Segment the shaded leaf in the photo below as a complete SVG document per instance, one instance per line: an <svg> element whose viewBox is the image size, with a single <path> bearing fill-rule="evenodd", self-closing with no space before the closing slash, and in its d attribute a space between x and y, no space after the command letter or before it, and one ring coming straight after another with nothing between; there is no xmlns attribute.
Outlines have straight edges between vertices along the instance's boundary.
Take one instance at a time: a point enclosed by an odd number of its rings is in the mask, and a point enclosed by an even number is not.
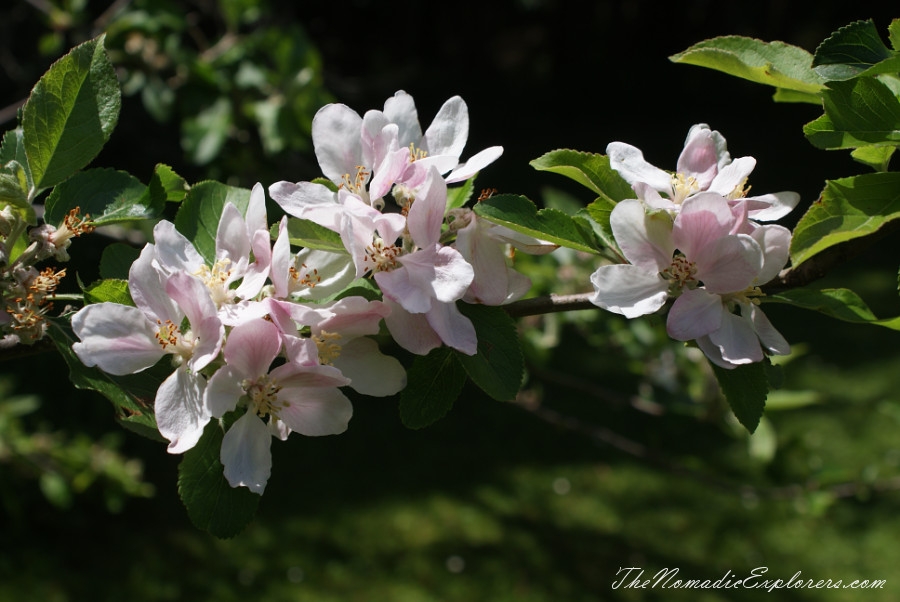
<svg viewBox="0 0 900 602"><path fill-rule="evenodd" d="M105 247L102 253L100 263L99 270L101 278L108 279L119 279L127 281L131 266L138 258L140 254L139 250L127 244L119 242L115 242Z"/></svg>
<svg viewBox="0 0 900 602"><path fill-rule="evenodd" d="M407 428L418 429L425 427L437 421L447 414L462 390L466 380L466 372L457 360L454 351L445 346L433 350L425 356L417 356L407 371L407 385L401 393L399 409L401 420Z"/></svg>
<svg viewBox="0 0 900 602"><path fill-rule="evenodd" d="M532 201L523 196L501 193L476 204L474 208L476 214L490 221L527 235L563 246L590 253L597 254L598 250L593 238L592 232L578 224L575 219L558 210L552 209L543 209L539 211Z"/></svg>
<svg viewBox="0 0 900 602"><path fill-rule="evenodd" d="M219 538L231 538L241 532L255 515L261 497L245 487L232 488L224 477L224 469L219 459L224 433L218 421L212 421L206 427L202 436L196 445L185 453L178 469L178 492L192 522L197 527Z"/></svg>
<svg viewBox="0 0 900 602"><path fill-rule="evenodd" d="M856 293L848 289L825 289L817 290L798 288L771 295L764 298L765 302L772 302L783 303L806 309L813 310L843 321L860 324L869 324L881 326L894 330L900 330L900 316L886 319L879 319Z"/></svg>
<svg viewBox="0 0 900 602"><path fill-rule="evenodd" d="M839 29L820 44L815 53L812 65L818 74L828 80L846 80L861 74L870 68L892 57L892 53L883 43L872 20L854 22Z"/></svg>
<svg viewBox="0 0 900 602"><path fill-rule="evenodd" d="M524 371L524 362L515 321L500 307L459 303L458 306L461 313L471 320L476 330L478 345L476 354L472 356L457 352L456 356L471 380L494 399L501 401L509 401L515 398L520 388Z"/></svg>
<svg viewBox="0 0 900 602"><path fill-rule="evenodd" d="M769 385L766 373L766 360L738 366L732 369L724 369L710 362L721 390L738 420L750 433L754 432L759 424L763 414L769 389Z"/></svg>
<svg viewBox="0 0 900 602"><path fill-rule="evenodd" d="M824 149L839 149L870 145L900 145L900 99L882 82L873 78L859 78L846 82L832 82L823 94L825 115L804 126L804 134L814 146Z"/></svg>
<svg viewBox="0 0 900 602"><path fill-rule="evenodd" d="M68 212L78 207L82 216L90 215L93 223L98 226L133 220L155 218L163 212L164 200L159 198L153 199L147 193L147 187L136 178L126 172L105 168L99 168L80 172L54 188L45 203L45 222L56 225L60 225Z"/></svg>

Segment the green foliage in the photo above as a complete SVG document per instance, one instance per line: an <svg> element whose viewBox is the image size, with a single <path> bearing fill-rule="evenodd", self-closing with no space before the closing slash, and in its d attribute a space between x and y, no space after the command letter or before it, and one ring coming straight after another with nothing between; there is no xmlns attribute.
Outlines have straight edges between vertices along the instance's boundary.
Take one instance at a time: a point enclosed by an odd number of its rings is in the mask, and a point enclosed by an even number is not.
<svg viewBox="0 0 900 602"><path fill-rule="evenodd" d="M85 303L98 303L107 302L116 303L124 305L134 306L128 287L128 282L125 280L113 279L104 279L83 288L84 297Z"/></svg>
<svg viewBox="0 0 900 602"><path fill-rule="evenodd" d="M183 200L190 188L186 180L180 176L170 167L164 164L158 164L155 169L149 185L151 192L154 196L163 196L166 202L180 202Z"/></svg>
<svg viewBox="0 0 900 602"><path fill-rule="evenodd" d="M411 365L407 370L407 384L401 393L399 409L402 422L407 427L413 429L423 428L439 420L447 414L462 390L466 380L466 372L457 359L456 353L445 345L433 350L425 356L416 356Z"/></svg>
<svg viewBox="0 0 900 602"><path fill-rule="evenodd" d="M224 433L217 421L212 421L207 425L202 436L196 445L185 453L179 465L178 490L190 518L195 526L217 537L230 538L240 533L253 518L261 497L244 487L231 487L223 475L224 469L219 459Z"/></svg>
<svg viewBox="0 0 900 602"><path fill-rule="evenodd" d="M338 233L306 219L289 217L287 225L289 240L291 245L327 251L346 255L347 251ZM278 223L272 226L271 232L273 237L277 236L278 230Z"/></svg>
<svg viewBox="0 0 900 602"><path fill-rule="evenodd" d="M870 145L900 145L900 100L892 89L876 78L858 78L848 82L832 81L822 94L826 114L804 126L804 133L814 146L824 149L841 149L854 148Z"/></svg>
<svg viewBox="0 0 900 602"><path fill-rule="evenodd" d="M167 358L152 368L136 374L123 376L110 375L95 368L85 367L74 353L72 346L77 340L65 318L52 320L48 334L71 371L69 377L75 388L94 390L106 397L113 405L116 418L124 427L148 438L158 441L164 441L157 429L153 411L153 405L157 389L164 379L173 371Z"/></svg>
<svg viewBox="0 0 900 602"><path fill-rule="evenodd" d="M608 203L615 203L622 200L634 197L634 192L630 185L614 170L610 167L609 158L604 155L564 149L549 152L530 162L531 166L540 171L547 171L565 176L583 185L597 194Z"/></svg>
<svg viewBox="0 0 900 602"><path fill-rule="evenodd" d="M813 204L795 227L791 244L791 258L793 265L797 266L824 250L837 244L874 234L886 225L900 217L900 172L881 172L828 181L820 199Z"/></svg>
<svg viewBox="0 0 900 602"><path fill-rule="evenodd" d="M487 220L504 226L518 232L563 246L595 254L598 253L598 245L593 238L593 231L585 218L573 218L558 210L549 208L538 210L532 201L523 196L510 194L495 195L476 204L474 210L476 214Z"/></svg>
<svg viewBox="0 0 900 602"><path fill-rule="evenodd" d="M801 48L780 42L767 42L740 36L725 36L703 41L669 58L674 62L702 66L755 82L775 87L780 91L787 90L793 94L776 96L777 100L818 104L825 80L812 68L812 55Z"/></svg>
<svg viewBox="0 0 900 602"><path fill-rule="evenodd" d="M850 79L862 75L873 75L877 73L900 70L900 59L885 46L880 38L872 20L854 22L841 28L820 44L816 51L812 64L816 72L825 79L831 81Z"/></svg>
<svg viewBox="0 0 900 602"><path fill-rule="evenodd" d="M117 122L121 101L115 71L106 54L103 43L104 35L75 48L52 66L36 85L22 111L23 142L34 189L41 190L61 183L90 162L105 144Z"/></svg>
<svg viewBox="0 0 900 602"><path fill-rule="evenodd" d="M900 317L885 319L879 319L856 293L848 289L826 289L816 290L800 288L785 291L766 297L767 301L790 304L794 306L817 311L842 321L859 324L870 324L882 326L894 330L900 330Z"/></svg>
<svg viewBox="0 0 900 602"><path fill-rule="evenodd" d="M46 200L44 218L47 223L59 225L70 211L79 208L81 216L89 216L95 226L99 226L142 219L150 219L159 216L164 208L165 197L151 194L150 189L133 176L126 172L103 168L98 168L79 172L64 182L55 187Z"/></svg>
<svg viewBox="0 0 900 602"><path fill-rule="evenodd" d="M457 305L461 313L471 320L477 333L478 351L472 356L457 352L456 356L473 382L494 399L502 401L510 401L514 399L520 388L524 370L523 358L515 323L502 308L462 303Z"/></svg>
<svg viewBox="0 0 900 602"><path fill-rule="evenodd" d="M108 279L128 280L131 265L136 261L140 254L139 250L129 245L122 243L112 243L104 248L101 258L99 269L101 278Z"/></svg>
<svg viewBox="0 0 900 602"><path fill-rule="evenodd" d="M215 239L222 211L226 204L231 203L244 214L249 204L250 190L233 187L214 181L205 181L196 184L189 190L180 206L174 222L176 229L187 238L210 265L215 262L216 254Z"/></svg>
<svg viewBox="0 0 900 602"><path fill-rule="evenodd" d="M760 423L765 407L766 398L769 390L769 386L766 368L766 361L736 366L732 369L727 369L711 364L720 387L734 414L738 420L750 433L754 433Z"/></svg>

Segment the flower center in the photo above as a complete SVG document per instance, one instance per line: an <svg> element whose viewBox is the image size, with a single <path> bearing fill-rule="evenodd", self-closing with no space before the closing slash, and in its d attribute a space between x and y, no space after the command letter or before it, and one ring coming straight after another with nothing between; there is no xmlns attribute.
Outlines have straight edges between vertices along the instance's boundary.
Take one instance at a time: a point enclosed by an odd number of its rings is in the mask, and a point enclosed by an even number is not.
<svg viewBox="0 0 900 602"><path fill-rule="evenodd" d="M334 360L340 356L341 351L341 347L338 341L342 338L340 334L326 331L322 331L318 334L311 337L315 342L317 346L319 359L320 363L326 365L333 365Z"/></svg>
<svg viewBox="0 0 900 602"><path fill-rule="evenodd" d="M278 383L271 379L269 375L264 375L255 380L246 379L240 384L251 401L253 411L261 418L268 416L272 416L278 419L278 412L286 407L289 407L290 403L286 401L279 401L278 394L282 388Z"/></svg>
<svg viewBox="0 0 900 602"><path fill-rule="evenodd" d="M428 156L428 152L424 150L418 148L411 142L409 146L409 152L410 156L409 158L410 164L417 160L426 158Z"/></svg>
<svg viewBox="0 0 900 602"><path fill-rule="evenodd" d="M209 290L212 300L218 308L234 299L234 294L229 288L228 283L232 273L230 259L225 258L216 261L212 267L204 265L193 274L200 278Z"/></svg>
<svg viewBox="0 0 900 602"><path fill-rule="evenodd" d="M747 185L747 178L745 178L725 197L730 200L735 200L745 198L749 192L751 187Z"/></svg>
<svg viewBox="0 0 900 602"><path fill-rule="evenodd" d="M344 174L341 182L338 187L343 188L363 199L369 199L365 187L371 172L361 165L358 165L356 174L351 179L351 174Z"/></svg>
<svg viewBox="0 0 900 602"><path fill-rule="evenodd" d="M671 282L670 287L675 291L679 291L686 286L691 287L697 283L696 276L697 269L695 263L690 261L683 254L677 254L673 259L671 265L661 273L663 277Z"/></svg>
<svg viewBox="0 0 900 602"><path fill-rule="evenodd" d="M397 257L402 253L402 249L393 244L387 244L384 240L379 237L374 237L372 243L366 247L366 254L363 259L370 272L389 271L398 266L398 262Z"/></svg>
<svg viewBox="0 0 900 602"><path fill-rule="evenodd" d="M681 173L677 173L672 178L671 182L673 194L671 201L676 204L680 204L690 195L700 190L700 186L696 178L692 176L686 176Z"/></svg>
<svg viewBox="0 0 900 602"><path fill-rule="evenodd" d="M170 319L164 322L157 320L158 328L155 337L163 350L184 359L189 359L192 355L195 342L194 338L191 332L183 333Z"/></svg>

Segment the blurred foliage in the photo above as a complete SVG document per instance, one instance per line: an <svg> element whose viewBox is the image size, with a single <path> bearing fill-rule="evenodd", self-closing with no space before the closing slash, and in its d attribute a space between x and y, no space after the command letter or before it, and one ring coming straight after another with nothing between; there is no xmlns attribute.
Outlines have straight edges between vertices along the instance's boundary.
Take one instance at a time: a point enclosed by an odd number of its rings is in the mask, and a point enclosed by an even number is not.
<svg viewBox="0 0 900 602"><path fill-rule="evenodd" d="M151 497L154 493L153 485L144 481L142 461L123 456L118 450L122 442L124 433L108 434L96 439L85 433L71 434L42 425L28 425L27 417L39 409L41 402L36 396L9 395L12 389L11 380L5 377L0 380L0 464L3 468L0 489L12 492L17 477L37 481L41 491L48 501L59 509L67 509L72 506L74 496L82 494L92 488L99 491L105 507L111 512L121 512L128 497ZM2 495L3 505L9 516L22 516L27 510L16 495Z"/></svg>

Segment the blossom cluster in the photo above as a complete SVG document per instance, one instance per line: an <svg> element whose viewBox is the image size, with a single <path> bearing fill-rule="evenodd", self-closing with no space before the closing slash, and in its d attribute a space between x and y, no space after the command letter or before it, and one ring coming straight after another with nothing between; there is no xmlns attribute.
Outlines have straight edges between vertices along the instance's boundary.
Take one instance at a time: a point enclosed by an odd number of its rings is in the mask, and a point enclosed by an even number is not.
<svg viewBox="0 0 900 602"><path fill-rule="evenodd" d="M397 344L418 355L445 344L469 356L478 351L474 325L457 309L456 301L499 305L522 297L531 283L511 268L507 248L515 244L537 253L556 248L478 220L471 210L449 202L448 185L469 179L501 155L501 147L491 147L464 161L459 160L468 135L468 108L459 96L449 99L423 134L412 97L402 91L386 101L383 111L368 111L363 118L343 104L326 105L316 114L312 130L315 153L327 181L272 184L268 193L286 213L274 228L269 227L264 186L255 185L245 214L229 203L224 206L215 237L215 257L209 262L171 222L161 220L129 272L128 287L135 306L108 302L87 305L72 317L76 354L83 363L117 375L138 373L169 357L173 370L156 392L154 407L158 430L169 441L168 452L181 453L194 447L214 418L226 429L219 456L228 482L262 494L271 472L271 437L285 439L292 431L311 436L342 433L352 416L352 404L340 388L347 386L365 395L386 396L399 392L406 384L405 370L395 358L383 354L373 338L383 322ZM291 248L289 216L305 219L338 233L346 253ZM383 301L343 295L357 278L372 278L382 293Z"/></svg>
<svg viewBox="0 0 900 602"><path fill-rule="evenodd" d="M610 143L607 150L611 166L632 186L638 198L620 201L611 212L610 223L615 240L628 263L600 266L591 277L594 288L593 304L629 318L655 313L673 299L667 318L667 332L674 340L694 341L713 363L727 369L762 360L765 354L789 354L789 345L760 309L761 286L776 277L789 260L790 231L780 225L758 223L780 219L796 205L800 197L793 191L747 197L746 179L756 164L752 157L730 158L724 137L704 124L692 126L673 175L648 163L638 148L619 142Z"/></svg>

